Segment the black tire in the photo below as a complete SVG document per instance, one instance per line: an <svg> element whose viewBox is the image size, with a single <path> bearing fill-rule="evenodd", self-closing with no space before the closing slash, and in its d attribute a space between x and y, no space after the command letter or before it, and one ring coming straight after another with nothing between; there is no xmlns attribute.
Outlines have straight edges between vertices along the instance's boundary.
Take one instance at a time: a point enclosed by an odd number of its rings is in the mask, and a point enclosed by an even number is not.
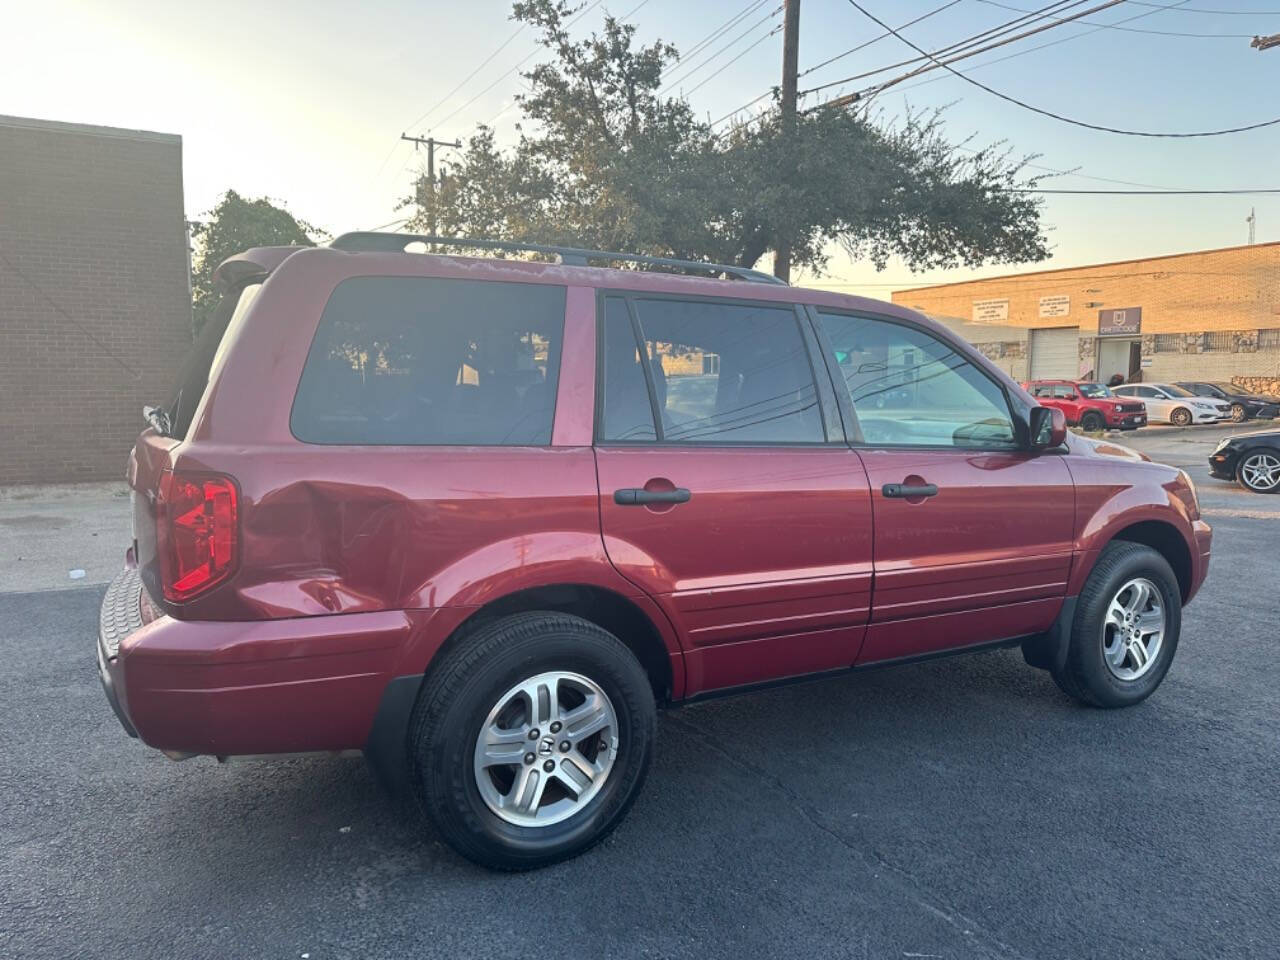
<svg viewBox="0 0 1280 960"><path fill-rule="evenodd" d="M1245 464L1252 458L1260 456L1269 456L1280 460L1280 450L1265 447L1251 449L1245 454L1240 457L1236 470L1236 479L1246 489L1252 492L1266 494L1273 494L1280 493L1280 482L1267 486L1255 485L1247 480L1244 469Z"/></svg>
<svg viewBox="0 0 1280 960"><path fill-rule="evenodd" d="M1102 415L1096 412L1086 412L1081 419L1081 429L1087 432L1093 432L1105 430L1105 420Z"/></svg>
<svg viewBox="0 0 1280 960"><path fill-rule="evenodd" d="M483 623L458 639L427 675L410 723L408 742L409 779L422 808L446 842L465 857L482 866L503 870L531 870L577 855L603 839L622 819L637 795L647 772L656 731L655 699L647 675L632 652L612 634L579 617L553 612L530 612ZM472 762L476 741L487 714L507 690L526 679L551 670L571 671L591 679L608 695L618 719L617 755L603 787L579 811L564 821L544 826L522 826L506 822L492 811L481 796Z"/></svg>
<svg viewBox="0 0 1280 960"><path fill-rule="evenodd" d="M1123 541L1113 541L1103 550L1078 598L1065 665L1062 669L1052 671L1054 680L1066 694L1086 705L1107 708L1131 706L1147 698L1162 683L1175 655L1181 628L1181 592L1174 572L1163 556L1149 546ZM1146 578L1158 588L1166 617L1165 635L1153 664L1145 673L1133 680L1120 680L1108 666L1103 655L1103 626L1109 604L1125 584L1135 577Z"/></svg>
<svg viewBox="0 0 1280 960"><path fill-rule="evenodd" d="M1238 403L1234 403L1231 407L1231 421L1238 423L1243 422L1249 419L1248 412L1242 404Z"/></svg>
<svg viewBox="0 0 1280 960"><path fill-rule="evenodd" d="M1171 415L1171 421L1174 425L1181 426L1187 426L1191 424L1193 419L1191 413L1187 408L1179 407L1174 410Z"/></svg>

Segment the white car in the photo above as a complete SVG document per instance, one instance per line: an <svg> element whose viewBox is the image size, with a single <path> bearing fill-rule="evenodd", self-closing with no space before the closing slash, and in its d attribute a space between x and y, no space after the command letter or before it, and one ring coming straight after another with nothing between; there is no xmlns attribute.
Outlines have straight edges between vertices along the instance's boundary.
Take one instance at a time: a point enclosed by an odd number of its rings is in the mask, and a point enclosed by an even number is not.
<svg viewBox="0 0 1280 960"><path fill-rule="evenodd" d="M1230 404L1211 398L1197 396L1174 384L1160 383L1138 383L1121 385L1111 388L1113 393L1119 396L1133 397L1142 401L1146 408L1149 422L1164 422L1182 426L1205 423L1213 423L1231 419L1231 408Z"/></svg>

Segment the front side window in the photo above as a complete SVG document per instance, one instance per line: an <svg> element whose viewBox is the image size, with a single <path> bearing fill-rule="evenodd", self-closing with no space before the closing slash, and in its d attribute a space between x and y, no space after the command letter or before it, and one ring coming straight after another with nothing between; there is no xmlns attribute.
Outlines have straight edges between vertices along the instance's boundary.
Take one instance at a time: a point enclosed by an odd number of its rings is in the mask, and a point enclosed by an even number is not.
<svg viewBox="0 0 1280 960"><path fill-rule="evenodd" d="M602 368L603 408L601 439L608 441L647 440L690 444L821 443L825 439L810 361L793 308L707 301L638 298L630 302L637 322L629 340L623 333L626 302L620 297L605 298L605 348ZM637 424L637 372L646 377L645 389L650 407L647 420Z"/></svg>
<svg viewBox="0 0 1280 960"><path fill-rule="evenodd" d="M302 374L291 416L292 433L304 442L338 444L419 445L543 445L550 444L566 301L565 287L416 277L358 277L343 281L335 289L323 313Z"/></svg>
<svg viewBox="0 0 1280 960"><path fill-rule="evenodd" d="M1003 391L972 362L947 343L915 328L873 318L820 313L821 324L834 349L836 365L851 398L864 444L975 447L1013 447L1016 441L1008 403Z"/></svg>
<svg viewBox="0 0 1280 960"><path fill-rule="evenodd" d="M1082 396L1091 399L1099 399L1107 397L1111 395L1111 390L1104 385L1097 383L1080 383L1079 389Z"/></svg>

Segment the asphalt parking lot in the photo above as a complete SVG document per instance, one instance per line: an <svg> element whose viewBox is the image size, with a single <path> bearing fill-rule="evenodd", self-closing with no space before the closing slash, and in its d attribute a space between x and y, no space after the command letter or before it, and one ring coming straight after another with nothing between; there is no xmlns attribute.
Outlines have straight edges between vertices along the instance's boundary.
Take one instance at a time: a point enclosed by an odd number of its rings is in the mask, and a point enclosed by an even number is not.
<svg viewBox="0 0 1280 960"><path fill-rule="evenodd" d="M1263 498L1207 478L1204 457L1225 431L1182 434L1152 429L1124 441L1190 469L1216 537L1211 577L1186 614L1182 643L1167 682L1147 703L1124 712L1078 708L1012 650L857 674L669 711L661 717L656 762L630 818L607 842L582 858L530 875L498 875L472 867L438 841L409 806L384 796L360 758L307 758L264 763L171 762L124 736L98 688L92 655L101 585L58 590L0 575L0 713L6 733L0 770L0 957L258 958L487 957L1280 957L1280 720L1280 497Z"/></svg>

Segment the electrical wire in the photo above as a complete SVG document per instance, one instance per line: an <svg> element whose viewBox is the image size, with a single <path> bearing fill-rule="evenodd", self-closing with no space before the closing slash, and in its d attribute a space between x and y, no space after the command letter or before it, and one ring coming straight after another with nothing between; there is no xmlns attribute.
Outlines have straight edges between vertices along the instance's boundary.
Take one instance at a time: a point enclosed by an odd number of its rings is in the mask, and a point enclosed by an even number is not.
<svg viewBox="0 0 1280 960"><path fill-rule="evenodd" d="M1159 132L1130 130L1077 120L1032 105L995 89L960 72L929 54L869 12L855 0L847 0L853 7L884 29L890 29L899 40L966 82L998 98L1027 110L1074 126L1122 135L1152 138L1179 139L1200 138L1245 132L1280 124L1280 117L1248 125L1209 131L1183 132Z"/></svg>
<svg viewBox="0 0 1280 960"><path fill-rule="evenodd" d="M807 75L891 36L890 32L886 31L869 40L863 42L804 70L798 74L798 78ZM906 23L900 25L898 29L903 29L916 24L958 4L962 0L948 0L950 1Z"/></svg>
<svg viewBox="0 0 1280 960"><path fill-rule="evenodd" d="M1204 39L1251 39L1254 34L1211 34L1165 31L1126 27L1118 25L1093 21L1081 21L1105 29L1111 29L1126 32L1152 35ZM1017 12L1029 12L1017 7L1007 5L996 0L977 0L979 2L1008 11Z"/></svg>
<svg viewBox="0 0 1280 960"><path fill-rule="evenodd" d="M1239 16L1280 16L1280 10L1264 11L1248 11L1218 10L1198 8L1184 8L1177 5L1177 12ZM1140 2L1140 0L1128 0L1132 5L1137 6L1153 8L1157 10L1173 10L1176 6L1147 2Z"/></svg>
<svg viewBox="0 0 1280 960"><path fill-rule="evenodd" d="M1096 26L1076 34L1063 37L1007 54L989 61L974 65L971 70L997 64L1041 50L1061 44L1080 39L1102 31L1105 26ZM1128 23L1155 15L1163 10L1180 9L1182 4L1191 0L1177 0L1174 4L1149 10L1115 21L1111 26ZM912 83L897 92L905 92L922 86L939 82L949 78L945 75Z"/></svg>
<svg viewBox="0 0 1280 960"><path fill-rule="evenodd" d="M683 96L689 96L708 83L758 46L782 30L782 24L776 26L766 34L755 41L733 58L689 90Z"/></svg>
<svg viewBox="0 0 1280 960"><path fill-rule="evenodd" d="M753 0L737 14L702 38L683 53L678 55L676 62L679 63L690 59L696 56L709 45L746 17L770 0Z"/></svg>
<svg viewBox="0 0 1280 960"><path fill-rule="evenodd" d="M484 125L490 128L496 120L516 106L517 101L513 100L502 108L489 120ZM642 1L619 19L624 22L630 19L633 15L650 2L650 0L640 0ZM538 52L536 49L527 57L511 69L516 69ZM575 18L569 25L570 25L580 18ZM504 76L508 75L513 71L508 71Z"/></svg>
<svg viewBox="0 0 1280 960"><path fill-rule="evenodd" d="M783 9L783 5L779 5L767 15L754 23L735 38L719 48L690 69L676 78L668 82L664 88L660 91L659 96L663 96L717 59L724 53L736 45L763 25L776 18Z"/></svg>
<svg viewBox="0 0 1280 960"><path fill-rule="evenodd" d="M945 47L928 54L895 64L820 85L802 92L806 94L841 85L901 66L932 60L933 64L921 66L873 88L877 92L918 75L960 60L983 53L1059 26L1119 4L1125 0L1108 0L1106 2L1063 18L1031 28L1009 37L1008 28L1027 17L1022 17L982 34L976 35L985 46L974 46L975 38ZM1033 19L1048 19L1050 8L1046 7L1033 12ZM943 62L936 59L940 55L946 55L947 59ZM1078 0L1070 6L1078 6L1085 0ZM895 31L894 35L901 39L901 35Z"/></svg>
<svg viewBox="0 0 1280 960"><path fill-rule="evenodd" d="M1013 188L1009 188L998 192L1026 194L1089 195L1112 196L1176 196L1199 195L1249 195L1280 194L1280 188L1243 189L1148 189L1118 190L1088 189Z"/></svg>
<svg viewBox="0 0 1280 960"><path fill-rule="evenodd" d="M1029 16L1022 16L990 28L942 48L938 52L955 52L1000 35L1026 21L1044 16L1046 11L1062 12L1075 6L1079 6L1088 0L1057 0ZM919 62L925 58L915 57L871 71L799 92L800 96L826 88ZM858 45L803 72L798 76L803 76L882 39L893 36L892 31L886 31L877 37ZM775 88L771 88L747 103L721 116L709 125L713 128L741 111L770 96ZM954 5L953 1L899 26L900 30L919 22Z"/></svg>
<svg viewBox="0 0 1280 960"><path fill-rule="evenodd" d="M468 75L429 109L416 119L407 125L405 129L410 129L415 127L446 103L464 87L523 32L526 26L522 22L513 33L487 57Z"/></svg>

